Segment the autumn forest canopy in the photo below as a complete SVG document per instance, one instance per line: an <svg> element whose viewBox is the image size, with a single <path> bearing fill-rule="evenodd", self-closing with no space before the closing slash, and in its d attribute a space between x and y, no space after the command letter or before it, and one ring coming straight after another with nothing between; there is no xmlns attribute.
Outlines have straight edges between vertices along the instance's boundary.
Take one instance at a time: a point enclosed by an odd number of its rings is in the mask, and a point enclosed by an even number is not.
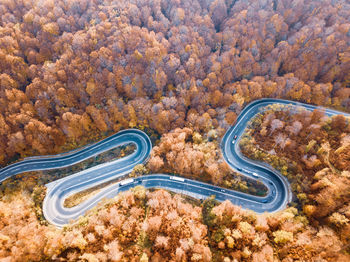
<svg viewBox="0 0 350 262"><path fill-rule="evenodd" d="M213 127L222 131L231 125L246 102L262 97L277 97L348 109L350 101L349 76L350 72L349 41L350 34L349 5L347 1L205 1L49 1L9 1L1 1L0 10L0 124L0 160L4 164L13 158L36 154L45 154L61 151L63 145L78 143L129 127L148 128L161 135L177 127L190 127L200 132L206 132Z"/></svg>
<svg viewBox="0 0 350 262"><path fill-rule="evenodd" d="M350 112L350 3L346 0L64 0L0 0L0 167L28 156L60 153L90 143L127 128L138 128L150 135L154 146L147 165L140 167L136 174L157 172L172 173L257 195L265 193L263 185L246 180L233 172L222 158L219 141L248 102L265 97L288 99ZM269 163L290 180L294 196L292 205L281 213L260 215L240 209L229 202L218 204L212 199L198 204L163 190L150 191L140 187L124 193L115 199L106 201L86 216L62 230L48 226L42 218L41 203L45 194L43 175L24 176L0 186L0 257L12 261L42 260L125 261L283 261L322 259L329 261L349 261L350 203L349 171L350 159L350 120L340 116L328 118L320 111L297 111L271 107L252 121L241 142L242 151L248 157Z"/></svg>

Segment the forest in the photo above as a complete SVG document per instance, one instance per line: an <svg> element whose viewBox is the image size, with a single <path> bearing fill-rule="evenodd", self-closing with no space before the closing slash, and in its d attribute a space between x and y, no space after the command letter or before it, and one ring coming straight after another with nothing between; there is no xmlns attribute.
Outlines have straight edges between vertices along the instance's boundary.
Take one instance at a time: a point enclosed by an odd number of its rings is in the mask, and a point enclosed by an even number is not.
<svg viewBox="0 0 350 262"><path fill-rule="evenodd" d="M154 146L150 159L146 166L147 172L168 172L259 195L264 188L233 173L223 159L218 145L225 132L235 121L240 112L249 102L264 97L283 98L350 112L350 2L345 0L48 0L1 0L0 5L0 168L28 156L61 153L101 139L126 128L138 128L150 135ZM47 224L40 214L40 204L45 194L44 181L38 175L20 176L18 180L5 181L0 189L0 258L4 261L226 261L350 261L350 197L349 176L350 158L350 120L340 116L329 119L319 109L311 112L277 107L267 109L252 122L240 144L243 152L251 158L269 163L290 180L294 196L290 208L275 214L256 214L233 205L229 202L217 203L213 198L200 203L163 190L148 190L136 188L104 202L84 216L61 230Z"/></svg>
<svg viewBox="0 0 350 262"><path fill-rule="evenodd" d="M243 153L250 158L268 163L285 175L291 183L294 196L294 206L301 210L307 218L309 223L316 227L327 226L336 230L349 253L350 212L350 189L349 185L350 179L350 119L340 115L329 117L325 115L324 111L317 109L311 111L291 106L274 106L266 108L262 114L256 116L251 122L240 144Z"/></svg>

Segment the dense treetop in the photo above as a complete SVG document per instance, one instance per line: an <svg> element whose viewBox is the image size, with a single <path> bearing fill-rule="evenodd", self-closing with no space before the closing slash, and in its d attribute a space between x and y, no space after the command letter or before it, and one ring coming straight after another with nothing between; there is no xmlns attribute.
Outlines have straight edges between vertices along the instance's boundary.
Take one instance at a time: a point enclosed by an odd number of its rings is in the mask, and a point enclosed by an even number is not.
<svg viewBox="0 0 350 262"><path fill-rule="evenodd" d="M93 140L109 132L114 132L127 127L149 128L161 134L165 133L177 127L192 127L202 133L213 127L225 129L232 124L245 102L262 97L281 97L318 104L349 108L350 40L350 4L346 1L301 1L274 1L270 0L250 1L217 0L213 1L147 1L57 1L9 0L0 2L0 162L5 163L13 157L61 151L64 144L73 147L75 142L82 143L89 139Z"/></svg>

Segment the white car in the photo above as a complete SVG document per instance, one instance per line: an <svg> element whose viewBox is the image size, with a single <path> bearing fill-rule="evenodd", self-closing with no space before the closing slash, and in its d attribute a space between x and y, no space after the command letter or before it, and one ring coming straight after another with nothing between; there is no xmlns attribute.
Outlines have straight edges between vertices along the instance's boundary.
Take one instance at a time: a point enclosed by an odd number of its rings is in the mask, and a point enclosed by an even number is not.
<svg viewBox="0 0 350 262"><path fill-rule="evenodd" d="M183 182L186 180L183 178L175 176L171 176L170 179L172 180L181 181L179 182Z"/></svg>
<svg viewBox="0 0 350 262"><path fill-rule="evenodd" d="M237 135L235 135L233 139L232 144L234 144L237 138Z"/></svg>
<svg viewBox="0 0 350 262"><path fill-rule="evenodd" d="M257 173L253 172L252 175L254 178L259 178L259 175Z"/></svg>
<svg viewBox="0 0 350 262"><path fill-rule="evenodd" d="M130 178L128 179L124 179L126 180L121 181L119 185L122 186L130 184L134 182L134 179Z"/></svg>

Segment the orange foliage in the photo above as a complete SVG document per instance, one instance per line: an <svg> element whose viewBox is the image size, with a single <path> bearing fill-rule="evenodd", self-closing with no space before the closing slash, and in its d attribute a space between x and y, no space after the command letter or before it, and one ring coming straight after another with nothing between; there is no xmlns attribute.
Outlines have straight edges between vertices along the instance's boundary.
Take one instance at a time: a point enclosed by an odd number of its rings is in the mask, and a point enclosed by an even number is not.
<svg viewBox="0 0 350 262"><path fill-rule="evenodd" d="M214 142L208 142L204 140L201 135L188 128L176 129L172 132L162 136L159 145L153 148L148 165L152 172L174 172L181 175L206 181L209 181L215 184L220 184L225 176L229 174L230 170L226 163L219 159L218 145Z"/></svg>

